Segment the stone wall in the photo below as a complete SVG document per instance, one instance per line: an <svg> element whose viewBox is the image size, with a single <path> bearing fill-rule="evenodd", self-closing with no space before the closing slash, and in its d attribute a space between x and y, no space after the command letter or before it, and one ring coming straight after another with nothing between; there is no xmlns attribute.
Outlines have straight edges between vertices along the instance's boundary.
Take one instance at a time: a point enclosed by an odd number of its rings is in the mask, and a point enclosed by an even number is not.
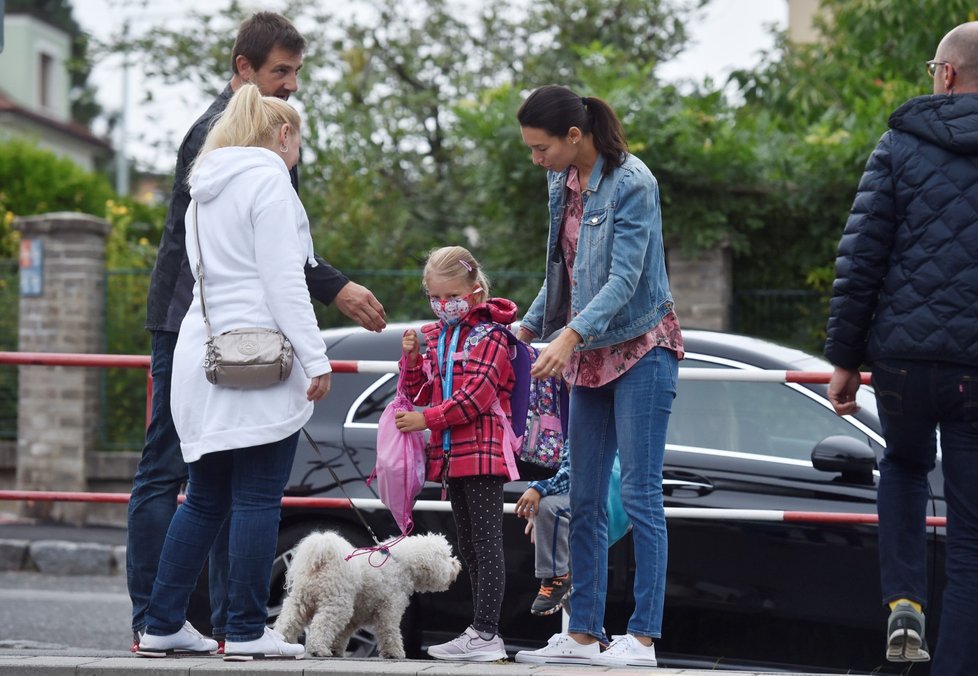
<svg viewBox="0 0 978 676"><path fill-rule="evenodd" d="M667 241L667 266L671 289L676 303L676 309L681 327L692 329L729 330L731 326L731 314L733 298L733 282L732 255L728 246L722 246L691 256L683 252L677 242L670 246Z"/></svg>

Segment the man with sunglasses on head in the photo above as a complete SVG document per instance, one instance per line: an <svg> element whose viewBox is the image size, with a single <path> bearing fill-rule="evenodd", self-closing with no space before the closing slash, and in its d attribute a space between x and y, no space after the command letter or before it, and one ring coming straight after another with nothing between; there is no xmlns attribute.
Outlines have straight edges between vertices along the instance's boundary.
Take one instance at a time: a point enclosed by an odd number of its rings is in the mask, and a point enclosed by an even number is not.
<svg viewBox="0 0 978 676"><path fill-rule="evenodd" d="M173 190L149 290L146 328L152 332L151 371L153 386L151 417L140 462L134 479L128 514L127 579L132 605L133 651L137 650L167 528L177 507L177 493L188 477L170 410L169 394L174 350L179 328L192 300L194 282L185 247L185 216L190 200L187 174L204 142L213 120L226 108L234 92L245 83L254 83L263 95L287 99L299 89L298 78L307 42L287 18L272 12L257 12L241 23L231 55L232 78L221 93L189 129L179 148L175 169ZM385 311L371 291L349 279L316 255L318 266L304 268L310 296L326 304L335 303L338 309L366 329L379 332L385 325ZM227 538L226 527L212 549L209 568L213 637L223 639L226 618ZM290 172L293 187L298 191L298 175L296 166Z"/></svg>
<svg viewBox="0 0 978 676"><path fill-rule="evenodd" d="M978 629L978 21L958 25L942 39L926 69L933 81L933 95L914 97L890 115L889 127L869 159L839 246L824 352L835 367L828 395L838 415L855 413L860 365L870 365L886 448L879 463L878 513L882 599L890 611L886 634L886 658L895 662L929 661L924 612L928 593L926 517L930 500L928 474L935 465L939 427L947 513L945 586L932 674L943 676L978 675L978 654L973 645Z"/></svg>

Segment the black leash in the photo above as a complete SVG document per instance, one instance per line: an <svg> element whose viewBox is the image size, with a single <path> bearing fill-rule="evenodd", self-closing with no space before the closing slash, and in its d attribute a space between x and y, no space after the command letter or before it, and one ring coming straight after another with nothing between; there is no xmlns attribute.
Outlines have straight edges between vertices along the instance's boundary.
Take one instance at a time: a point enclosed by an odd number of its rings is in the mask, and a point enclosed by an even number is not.
<svg viewBox="0 0 978 676"><path fill-rule="evenodd" d="M353 500L346 491L341 480L325 458L317 444L304 426L302 431L306 438L320 458L322 459L323 463L332 475L337 485L349 502L352 508L378 548L385 548L365 519L361 511L355 504Z"/></svg>

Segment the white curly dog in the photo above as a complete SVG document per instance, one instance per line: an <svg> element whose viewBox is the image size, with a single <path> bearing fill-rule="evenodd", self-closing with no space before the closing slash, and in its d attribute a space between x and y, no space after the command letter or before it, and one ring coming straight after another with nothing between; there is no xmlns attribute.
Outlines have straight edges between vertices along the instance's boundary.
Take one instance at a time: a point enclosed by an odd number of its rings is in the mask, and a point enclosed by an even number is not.
<svg viewBox="0 0 978 676"><path fill-rule="evenodd" d="M343 655L352 633L367 624L374 629L382 658L404 659L405 655L400 628L400 621L414 592L438 592L447 590L460 571L460 562L452 554L451 547L443 535L433 534L410 536L391 547L389 560L375 567L381 554L374 554L372 563L366 553L346 560L355 547L335 532L312 532L298 544L286 577L287 597L274 627L290 642L295 642L306 628L305 646L307 654L323 656Z"/></svg>

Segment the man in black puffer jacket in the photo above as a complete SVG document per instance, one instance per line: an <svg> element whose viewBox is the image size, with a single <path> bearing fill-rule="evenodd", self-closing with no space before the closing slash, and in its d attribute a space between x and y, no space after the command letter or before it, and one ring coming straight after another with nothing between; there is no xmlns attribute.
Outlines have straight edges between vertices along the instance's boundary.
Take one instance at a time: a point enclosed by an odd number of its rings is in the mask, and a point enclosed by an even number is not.
<svg viewBox="0 0 978 676"><path fill-rule="evenodd" d="M835 367L828 395L838 415L853 414L861 364L871 365L882 430L888 444L880 467L878 500L882 598L891 610L887 628L887 660L928 661L923 610L927 600L926 541L925 519L928 502L928 473L934 466L937 449L936 430L939 426L948 520L946 547L947 582L932 674L947 676L978 675L978 653L972 645L978 634L978 21L959 25L944 37L928 67L935 95L914 98L892 113L887 130L869 159L839 246L825 354Z"/></svg>

